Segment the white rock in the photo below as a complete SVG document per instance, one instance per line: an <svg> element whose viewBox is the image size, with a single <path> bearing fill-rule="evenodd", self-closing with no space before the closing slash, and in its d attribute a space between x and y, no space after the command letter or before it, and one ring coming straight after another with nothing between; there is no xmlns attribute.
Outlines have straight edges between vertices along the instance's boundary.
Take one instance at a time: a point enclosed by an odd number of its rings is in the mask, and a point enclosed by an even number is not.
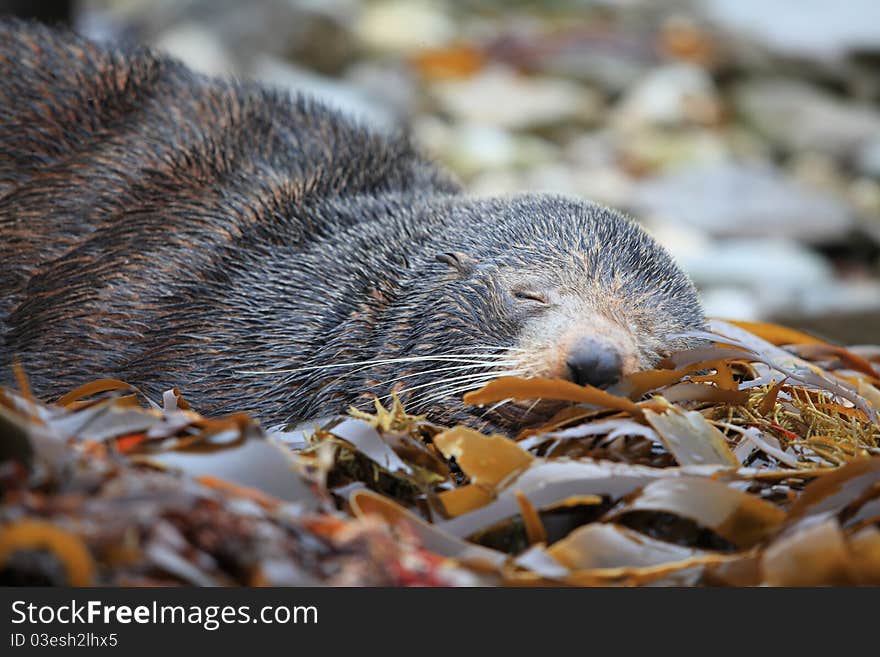
<svg viewBox="0 0 880 657"><path fill-rule="evenodd" d="M740 37L752 37L778 51L788 54L826 59L840 57L849 50L858 48L877 49L880 20L880 4L875 0L847 0L843 3L826 0L798 0L795 4L789 0L703 0L702 4L711 18L729 31L738 33Z"/></svg>
<svg viewBox="0 0 880 657"><path fill-rule="evenodd" d="M569 140L565 147L566 158L575 165L590 168L612 166L616 163L617 155L616 136L607 130L594 130L576 136Z"/></svg>
<svg viewBox="0 0 880 657"><path fill-rule="evenodd" d="M438 3L419 1L390 0L381 2L370 3L365 6L354 28L356 36L368 47L376 51L397 54L408 54L422 49L439 47L452 39L456 31L453 21Z"/></svg>
<svg viewBox="0 0 880 657"><path fill-rule="evenodd" d="M880 281L866 279L864 280L834 280L810 290L810 294L804 294L799 300L799 309L806 315L825 315L842 313L854 313L880 310Z"/></svg>
<svg viewBox="0 0 880 657"><path fill-rule="evenodd" d="M391 109L401 116L411 116L414 112L419 99L415 80L406 65L396 66L371 62L361 62L346 69L344 81L363 94L375 103Z"/></svg>
<svg viewBox="0 0 880 657"><path fill-rule="evenodd" d="M837 157L846 157L864 145L866 141L880 139L880 112L867 106L839 99L810 85L787 79L750 80L739 86L735 93L736 105L746 120L765 136L789 150L814 150Z"/></svg>
<svg viewBox="0 0 880 657"><path fill-rule="evenodd" d="M700 295L704 311L707 316L725 319L753 321L764 318L764 311L758 302L753 291L748 289L736 287L718 287L705 290Z"/></svg>
<svg viewBox="0 0 880 657"><path fill-rule="evenodd" d="M652 127L626 130L618 136L620 155L627 161L649 171L663 170L675 167L688 166L710 166L729 161L733 147L714 130L696 127L673 130L666 128Z"/></svg>
<svg viewBox="0 0 880 657"><path fill-rule="evenodd" d="M179 59L196 71L210 75L221 75L235 72L235 64L220 41L213 32L194 23L182 23L171 28L160 35L153 45L158 49L167 53Z"/></svg>
<svg viewBox="0 0 880 657"><path fill-rule="evenodd" d="M598 167L593 169L577 169L571 172L575 179L573 187L573 193L596 202L617 208L623 207L631 196L634 185L633 180L616 167Z"/></svg>
<svg viewBox="0 0 880 657"><path fill-rule="evenodd" d="M643 182L634 190L629 206L636 215L645 219L677 222L704 230L715 236L756 236L771 235L815 243L827 238L837 238L852 226L854 220L849 208L835 197L817 192L784 176L776 169L762 163L743 164L723 163L714 166L682 168Z"/></svg>
<svg viewBox="0 0 880 657"><path fill-rule="evenodd" d="M476 124L448 124L437 119L423 118L414 123L414 132L417 142L425 146L427 150L462 176L471 177L484 172L516 168L521 169L533 167L558 158L558 148L550 142L533 136L516 134L498 127Z"/></svg>
<svg viewBox="0 0 880 657"><path fill-rule="evenodd" d="M713 81L704 69L691 65L677 64L654 69L628 90L615 109L613 120L618 124L626 126L660 125L671 126L689 123L716 123L719 113L719 103Z"/></svg>
<svg viewBox="0 0 880 657"><path fill-rule="evenodd" d="M805 300L822 295L818 291L834 284L833 269L824 257L795 241L775 238L749 239L714 239L702 231L670 222L656 221L645 225L648 232L664 246L675 260L699 287L707 315L737 319L760 319L781 311L804 312Z"/></svg>
<svg viewBox="0 0 880 657"><path fill-rule="evenodd" d="M458 120L471 123L496 126L508 129L520 129L557 123L569 120L583 121L595 118L599 105L597 93L575 83L560 79L524 76L507 68L498 66L489 68L472 77L462 80L453 80L435 83L432 91L442 109Z"/></svg>
<svg viewBox="0 0 880 657"><path fill-rule="evenodd" d="M735 286L759 291L773 287L773 295L787 296L803 289L811 289L832 279L832 268L824 257L791 240L765 238L761 239L730 239L714 241L709 247L691 250L677 249L672 252L674 258L691 276L696 284L702 287Z"/></svg>
<svg viewBox="0 0 880 657"><path fill-rule="evenodd" d="M642 227L656 240L675 258L686 257L690 254L704 252L712 248L715 242L708 234L695 227L687 226L680 223L655 218L642 222Z"/></svg>
<svg viewBox="0 0 880 657"><path fill-rule="evenodd" d="M503 169L514 165L517 161L518 151L516 140L510 133L502 129L487 126L465 125L454 131L452 140L447 144L446 158L457 171L467 174L488 169Z"/></svg>
<svg viewBox="0 0 880 657"><path fill-rule="evenodd" d="M880 178L880 132L874 138L862 144L859 149L856 161L856 165L861 173L878 178Z"/></svg>

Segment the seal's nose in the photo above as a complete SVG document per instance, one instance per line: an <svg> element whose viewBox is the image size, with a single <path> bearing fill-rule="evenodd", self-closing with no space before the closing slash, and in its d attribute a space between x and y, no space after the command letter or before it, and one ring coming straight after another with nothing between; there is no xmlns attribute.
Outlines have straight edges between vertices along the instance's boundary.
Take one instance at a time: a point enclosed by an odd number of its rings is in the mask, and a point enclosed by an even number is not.
<svg viewBox="0 0 880 657"><path fill-rule="evenodd" d="M566 362L571 380L580 385L591 385L597 387L607 387L614 383L622 376L622 358L618 351L609 344L594 339L588 338L580 340L574 344Z"/></svg>

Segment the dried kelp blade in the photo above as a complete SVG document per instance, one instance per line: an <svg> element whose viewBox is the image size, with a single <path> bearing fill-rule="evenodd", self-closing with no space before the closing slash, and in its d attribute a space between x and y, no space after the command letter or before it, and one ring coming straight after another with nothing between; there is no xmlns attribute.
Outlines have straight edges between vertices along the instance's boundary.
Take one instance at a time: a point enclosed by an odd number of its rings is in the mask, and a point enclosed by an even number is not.
<svg viewBox="0 0 880 657"><path fill-rule="evenodd" d="M192 477L212 477L255 489L277 499L300 504L309 509L318 509L322 502L300 472L298 464L291 454L269 439L261 437L253 428L245 430L240 440L208 450L201 449L193 451L185 449L166 451L142 457L143 461L185 473Z"/></svg>
<svg viewBox="0 0 880 657"><path fill-rule="evenodd" d="M514 477L530 466L534 458L516 443L501 435L486 436L468 427L459 426L441 433L434 437L433 442L447 458L455 458L458 465L469 478L471 483L493 489L507 479Z"/></svg>
<svg viewBox="0 0 880 657"><path fill-rule="evenodd" d="M751 358L764 363L795 382L824 390L850 402L865 413L873 422L877 422L877 410L855 391L851 385L842 383L822 373L819 368L737 327L718 320L712 320L710 324L714 334L701 334L697 337L713 337L717 340L726 340L731 344L751 351Z"/></svg>
<svg viewBox="0 0 880 657"><path fill-rule="evenodd" d="M731 451L723 434L705 419L703 415L695 411L681 411L675 408L671 408L662 414L649 410L645 411L646 420L655 430L665 446L675 457L680 465L696 465L715 464L734 467L739 466L739 461Z"/></svg>
<svg viewBox="0 0 880 657"><path fill-rule="evenodd" d="M372 515L378 515L391 525L403 524L415 531L428 549L438 554L491 569L499 567L509 558L503 553L470 543L446 532L441 528L424 521L387 498L369 490L359 490L352 493L349 503L356 516L361 517Z"/></svg>
<svg viewBox="0 0 880 657"><path fill-rule="evenodd" d="M575 530L564 539L555 543L546 551L571 571L604 568L654 566L666 563L680 561L702 553L700 550L654 539L634 530L612 523L593 523Z"/></svg>
<svg viewBox="0 0 880 657"><path fill-rule="evenodd" d="M325 431L329 431L336 436L349 442L362 453L382 467L392 472L398 471L408 474L412 474L412 469L382 439L377 429L368 423L358 419L348 418L334 425L325 427Z"/></svg>
<svg viewBox="0 0 880 657"><path fill-rule="evenodd" d="M509 481L490 503L453 519L437 523L444 530L456 536L467 537L487 530L497 524L519 514L520 507L515 494L525 495L532 506L539 510L556 506L570 499L596 496L615 501L636 490L658 477L664 476L664 472L651 468L585 460L537 460L519 476Z"/></svg>
<svg viewBox="0 0 880 657"><path fill-rule="evenodd" d="M774 505L719 481L706 477L683 476L675 479L665 478L648 484L633 498L613 511L609 518L620 520L633 513L646 512L669 514L689 519L701 527L711 530L730 543L742 549L749 548L773 534L785 519L785 512Z"/></svg>
<svg viewBox="0 0 880 657"><path fill-rule="evenodd" d="M614 395L592 386L581 386L564 380L538 378L523 379L515 377L499 377L479 390L467 393L464 397L464 404L483 405L510 399L520 401L538 399L574 402L588 404L601 408L625 411L638 418L642 418L642 411L637 405L627 398Z"/></svg>

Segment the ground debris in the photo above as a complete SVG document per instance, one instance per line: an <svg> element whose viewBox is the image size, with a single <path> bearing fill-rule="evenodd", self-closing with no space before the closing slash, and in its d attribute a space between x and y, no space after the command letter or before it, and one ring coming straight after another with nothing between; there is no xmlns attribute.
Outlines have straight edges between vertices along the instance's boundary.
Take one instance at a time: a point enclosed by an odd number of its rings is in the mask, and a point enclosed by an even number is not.
<svg viewBox="0 0 880 657"><path fill-rule="evenodd" d="M525 428L518 436L486 435L468 427L442 427L407 413L400 403L322 420L272 437L245 414L209 419L190 409L177 390L168 393L159 407L122 382L102 380L73 392L52 406L34 400L26 388L0 392L0 488L0 577L5 583L94 584L599 585L880 585L880 424L877 417L880 351L861 348L857 353L775 325L714 322L703 346L671 355L660 369L639 373L606 391L553 380L504 378L465 396L463 403L491 404L504 399L564 401L569 404L541 426Z"/></svg>

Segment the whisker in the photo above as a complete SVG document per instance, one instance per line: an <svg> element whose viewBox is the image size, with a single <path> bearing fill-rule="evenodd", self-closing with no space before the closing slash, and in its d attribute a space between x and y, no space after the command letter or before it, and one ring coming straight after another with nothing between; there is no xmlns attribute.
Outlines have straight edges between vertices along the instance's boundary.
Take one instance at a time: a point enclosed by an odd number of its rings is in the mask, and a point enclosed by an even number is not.
<svg viewBox="0 0 880 657"><path fill-rule="evenodd" d="M490 366L497 367L503 365L514 365L517 361L507 361L493 362L489 361L476 364L466 365L460 365L413 372L380 382L369 386L371 388L388 385L404 379L419 376L429 376L438 372L445 372L450 371L474 369L485 366Z"/></svg>
<svg viewBox="0 0 880 657"><path fill-rule="evenodd" d="M399 379L414 376L430 374L432 372L439 371L443 369L458 370L465 369L463 370L491 367L505 366L513 363L509 361L476 361L471 364L451 367L452 368L437 368L423 372L414 372L391 380L368 386L370 388L374 388L383 385L388 385ZM373 367L373 365L367 365L348 372L344 373L331 381L328 385L333 385L339 382L343 379Z"/></svg>
<svg viewBox="0 0 880 657"><path fill-rule="evenodd" d="M520 352L524 352L528 350L521 348L501 346L483 345L477 345L472 347L466 348L467 349L475 349L496 350L503 351Z"/></svg>
<svg viewBox="0 0 880 657"><path fill-rule="evenodd" d="M482 419L487 415L495 411L502 406L514 400L512 398L508 398L498 402L494 404L490 407L480 414L480 419Z"/></svg>
<svg viewBox="0 0 880 657"><path fill-rule="evenodd" d="M413 403L422 405L435 402L454 395L472 390L478 389L490 381L500 376L513 376L524 372L526 370L514 370L507 372L492 372L488 373L481 379L469 382L467 385L450 389L448 386L444 389L437 392L429 391L434 394L423 395L409 401Z"/></svg>
<svg viewBox="0 0 880 657"><path fill-rule="evenodd" d="M446 384L452 384L474 379L494 378L501 375L493 372L479 372L479 373L443 378L400 390L396 393L400 395L428 387L437 387ZM386 399L392 396L392 394L388 394L379 399Z"/></svg>
<svg viewBox="0 0 880 657"><path fill-rule="evenodd" d="M407 362L442 361L479 364L480 361L469 361L465 359L499 359L503 355L495 354L444 354L433 356L419 356L388 359L380 359L369 361L364 361L307 366L297 368L270 370L236 370L237 374L259 375L274 374L283 374L339 368L393 364Z"/></svg>
<svg viewBox="0 0 880 657"><path fill-rule="evenodd" d="M524 418L528 417L537 405L541 400L541 398L536 398L534 401L528 408L523 416L523 418Z"/></svg>

